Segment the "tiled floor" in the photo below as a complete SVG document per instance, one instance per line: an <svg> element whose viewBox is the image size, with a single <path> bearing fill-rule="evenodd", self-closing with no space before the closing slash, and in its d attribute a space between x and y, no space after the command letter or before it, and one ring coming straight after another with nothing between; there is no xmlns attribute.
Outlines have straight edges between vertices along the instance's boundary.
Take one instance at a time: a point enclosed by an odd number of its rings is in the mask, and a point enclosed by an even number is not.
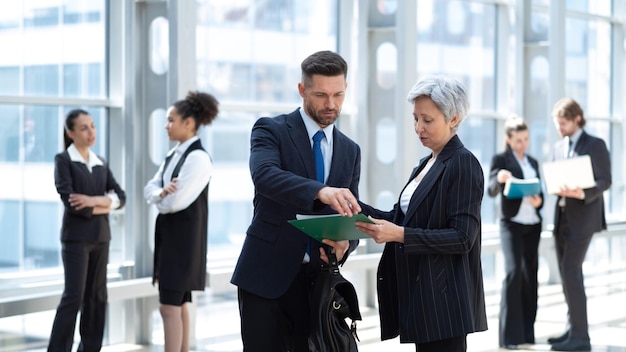
<svg viewBox="0 0 626 352"><path fill-rule="evenodd" d="M626 273L621 271L616 274L611 274L587 279L588 309L593 352L626 352L626 285ZM197 345L195 351L202 352L230 352L241 351L238 311L234 297L214 297L207 295L202 301L198 302L197 323ZM549 351L550 347L546 342L547 337L560 334L564 326L566 311L560 286L556 285L545 285L540 288L539 308L536 325L537 345L520 346L521 350L540 351ZM363 352L386 351L415 351L414 345L401 345L397 339L383 342L379 338L378 316L375 309L363 308L364 319L358 325L358 332L360 339L359 351ZM468 351L499 351L498 346L497 334L499 294L493 293L486 296L489 322L489 331L468 335ZM0 332L0 351L45 351L45 341L15 335L11 341L11 334ZM105 346L103 352L125 352L129 351L148 352L159 352L164 350L160 338L157 334L151 346L123 345Z"/></svg>

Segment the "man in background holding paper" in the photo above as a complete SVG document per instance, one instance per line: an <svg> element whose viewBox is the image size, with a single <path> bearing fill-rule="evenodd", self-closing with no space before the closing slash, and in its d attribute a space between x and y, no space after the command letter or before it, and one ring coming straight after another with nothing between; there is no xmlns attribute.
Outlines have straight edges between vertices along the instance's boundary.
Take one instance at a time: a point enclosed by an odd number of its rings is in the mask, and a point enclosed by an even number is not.
<svg viewBox="0 0 626 352"><path fill-rule="evenodd" d="M308 352L309 320L309 292L312 280L320 270L322 262L328 260L321 244L287 222L296 218L296 214L341 214L348 217L359 213L361 209L357 201L360 172L360 147L338 130L334 124L339 116L345 96L347 65L342 57L330 51L321 51L311 55L301 63L302 77L297 89L303 100L302 107L288 114L259 118L251 131L250 170L255 189L253 218L248 230L231 282L238 286L238 294L244 352L287 352ZM331 241L324 238L324 243L331 246L339 262L343 264L350 252L356 248L358 241Z"/></svg>
<svg viewBox="0 0 626 352"><path fill-rule="evenodd" d="M491 163L488 190L489 196L494 197L500 195L499 221L500 241L505 262L505 275L502 284L499 319L499 346L506 349L517 349L517 344L535 344L534 324L536 319L538 290L538 250L542 227L540 210L543 205L543 195L540 184L539 164L537 160L527 154L529 143L529 135L528 126L522 118L512 115L505 123L505 151L493 156ZM512 192L517 184L521 187L517 193ZM521 188L526 185L535 187ZM533 182L522 183L529 180Z"/></svg>
<svg viewBox="0 0 626 352"><path fill-rule="evenodd" d="M552 114L556 128L563 139L555 144L553 160L561 160L587 154L591 161L595 181L595 185L584 189L580 187L571 188L563 187L557 194L558 198L554 220L554 234L556 251L564 295L568 308L568 322L566 331L561 336L549 338L548 342L552 345L552 350L561 351L590 351L591 347L588 326L586 299L582 266L593 234L606 229L603 193L611 186L611 168L609 152L604 141L583 131L585 124L582 107L573 99L563 98L555 104Z"/></svg>

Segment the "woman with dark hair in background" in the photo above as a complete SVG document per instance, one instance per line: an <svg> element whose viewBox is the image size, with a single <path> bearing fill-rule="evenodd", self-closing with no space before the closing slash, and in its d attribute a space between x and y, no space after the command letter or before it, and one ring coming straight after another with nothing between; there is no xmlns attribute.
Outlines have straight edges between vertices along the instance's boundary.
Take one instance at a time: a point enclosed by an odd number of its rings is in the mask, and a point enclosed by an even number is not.
<svg viewBox="0 0 626 352"><path fill-rule="evenodd" d="M540 211L543 204L543 192L521 198L511 199L504 195L505 182L512 177L522 179L539 178L539 168L537 160L528 155L529 137L528 127L522 118L514 115L508 118L505 124L505 151L492 157L488 193L492 198L500 194L500 240L505 261L505 277L502 285L499 324L499 346L508 349L517 349L518 344L535 343L534 326L537 311L538 285L538 250L542 225Z"/></svg>
<svg viewBox="0 0 626 352"><path fill-rule="evenodd" d="M66 118L64 131L65 151L55 156L55 184L64 206L64 212L61 231L62 257L64 269L64 291L56 313L49 342L48 351L71 351L74 335L77 313L81 312L79 331L82 339L77 351L100 351L102 343L105 323L107 299L107 288L106 284L110 237L108 214L111 210L120 208L125 204L126 195L113 176L105 159L93 153L90 149L96 142L96 128L92 117L84 110L77 109L69 112Z"/></svg>
<svg viewBox="0 0 626 352"><path fill-rule="evenodd" d="M160 307L164 328L165 352L189 351L189 314L187 304L191 302L191 290L204 290L206 275L207 236L208 216L208 188L213 166L209 154L205 151L197 134L200 126L210 124L218 115L218 101L210 94L190 91L186 98L175 103L168 109L166 129L170 140L179 142L170 150L157 172L144 188L144 196L149 204L154 204L159 212L155 227L155 245L153 282L158 282Z"/></svg>

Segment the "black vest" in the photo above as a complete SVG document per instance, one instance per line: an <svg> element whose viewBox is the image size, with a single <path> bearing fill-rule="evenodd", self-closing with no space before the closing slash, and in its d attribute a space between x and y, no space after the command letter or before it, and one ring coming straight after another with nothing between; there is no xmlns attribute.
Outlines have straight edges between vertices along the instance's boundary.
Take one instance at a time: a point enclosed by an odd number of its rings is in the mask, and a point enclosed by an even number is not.
<svg viewBox="0 0 626 352"><path fill-rule="evenodd" d="M155 246L153 282L158 280L160 289L180 291L204 290L206 279L206 264L208 225L208 184L195 200L186 209L173 213L158 215L155 228ZM188 154L196 150L206 151L202 148L201 141L197 140L189 146L173 170L172 179L177 177ZM166 158L163 170L166 170L173 154Z"/></svg>

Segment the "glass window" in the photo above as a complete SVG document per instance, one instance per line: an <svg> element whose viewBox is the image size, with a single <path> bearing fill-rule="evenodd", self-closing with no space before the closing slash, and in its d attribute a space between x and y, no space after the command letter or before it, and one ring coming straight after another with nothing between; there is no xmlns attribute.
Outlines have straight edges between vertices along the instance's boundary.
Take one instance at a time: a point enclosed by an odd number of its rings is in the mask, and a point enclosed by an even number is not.
<svg viewBox="0 0 626 352"><path fill-rule="evenodd" d="M611 60L611 28L608 22L568 18L566 22L566 36L565 49L566 53L565 72L565 93L580 103L587 116L597 116L606 117L610 116L611 98L611 75L612 71Z"/></svg>
<svg viewBox="0 0 626 352"><path fill-rule="evenodd" d="M198 89L214 94L224 106L242 104L250 105L274 103L294 105L288 109L296 109L302 103L296 87L300 78L300 61L316 50L337 50L337 9L339 3L335 0L325 0L312 2L293 0L267 1L242 1L230 2L215 0L198 0L197 57ZM201 133L204 146L211 154L215 167L209 193L209 261L219 262L220 258L236 259L252 215L252 199L254 191L248 166L250 129L258 117L276 115L260 107L253 112L221 109L219 118Z"/></svg>
<svg viewBox="0 0 626 352"><path fill-rule="evenodd" d="M25 203L24 210L24 269L30 269L54 267L61 265L60 256L60 237L59 232L55 230L60 228L59 218L55 216L46 216L46 214L57 214L61 207L59 202L46 202L30 201Z"/></svg>
<svg viewBox="0 0 626 352"><path fill-rule="evenodd" d="M103 80L104 74L101 63L78 63L76 64L67 64L63 66L63 96L68 97L98 97L102 96L105 88Z"/></svg>
<svg viewBox="0 0 626 352"><path fill-rule="evenodd" d="M63 2L51 1L7 2L21 6L3 5L0 17L0 47L11 48L11 55L2 57L0 61L0 77L3 83L0 89L1 94L52 97L64 96L75 97L102 97L106 96L105 75L105 60L106 44L105 29L105 0L93 1L68 0ZM23 21L23 27L12 28L15 21Z"/></svg>
<svg viewBox="0 0 626 352"><path fill-rule="evenodd" d="M417 71L419 76L430 74L446 74L454 76L462 80L467 87L471 98L471 104L472 110L495 110L495 82L496 16L495 5L452 0L439 1L429 0L419 0L417 8L417 26L418 34L417 57Z"/></svg>
<svg viewBox="0 0 626 352"><path fill-rule="evenodd" d="M221 101L298 103L300 100L296 88L300 78L300 62L313 51L325 49L336 50L336 0L317 1L313 3L290 0L279 2L268 2L280 4L271 6L261 2L228 2L209 0L198 0L199 25L197 33L198 77L198 88L212 93ZM268 6L286 9L285 13L269 15ZM278 24L267 24L266 17L279 16ZM280 54L267 48L274 48L276 43L281 43ZM204 11L213 11L212 15L205 14ZM261 26L266 30L253 30Z"/></svg>
<svg viewBox="0 0 626 352"><path fill-rule="evenodd" d="M19 268L21 259L20 240L20 224L14 219L18 219L20 215L20 202L16 200L8 200L0 198L0 228L2 228L2 236L0 236L0 272L9 270L11 271Z"/></svg>
<svg viewBox="0 0 626 352"><path fill-rule="evenodd" d="M53 6L46 6L43 2L42 4L38 4L30 2L25 3L24 22L24 27L36 27L53 26L59 24L59 7Z"/></svg>
<svg viewBox="0 0 626 352"><path fill-rule="evenodd" d="M0 67L0 81L3 82L0 86L0 95L18 95L20 91L20 80L19 67Z"/></svg>
<svg viewBox="0 0 626 352"><path fill-rule="evenodd" d="M589 13L604 16L610 16L612 12L611 9L612 4L612 0L567 0L565 2L567 10L580 11L578 12Z"/></svg>
<svg viewBox="0 0 626 352"><path fill-rule="evenodd" d="M20 133L20 114L19 107L15 105L0 105L0 141L2 141L2 148L0 148L0 161L9 161L14 162L18 161L20 153L21 138Z"/></svg>
<svg viewBox="0 0 626 352"><path fill-rule="evenodd" d="M58 96L59 87L59 68L55 65L39 65L35 66L30 66L24 67L24 91L25 95L40 96Z"/></svg>

